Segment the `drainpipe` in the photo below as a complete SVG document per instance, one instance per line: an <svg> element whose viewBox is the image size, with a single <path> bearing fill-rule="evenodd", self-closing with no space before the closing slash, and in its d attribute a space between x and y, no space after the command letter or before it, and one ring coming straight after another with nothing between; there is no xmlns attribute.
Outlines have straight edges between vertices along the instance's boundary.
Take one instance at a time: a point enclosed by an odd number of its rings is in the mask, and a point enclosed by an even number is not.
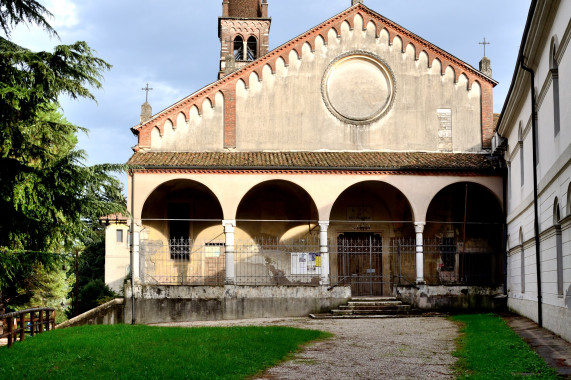
<svg viewBox="0 0 571 380"><path fill-rule="evenodd" d="M541 262L540 248L539 227L538 204L537 155L537 114L534 81L535 83L535 73L532 69L525 66L523 62L523 55L519 66L530 74L530 78L532 110L532 136L533 177L533 187L534 209L534 231L535 237L536 259L537 284L538 318L538 325L542 328L542 298L541 275L541 270L540 266Z"/></svg>
<svg viewBox="0 0 571 380"><path fill-rule="evenodd" d="M130 169L131 181L131 229L131 233L130 256L131 280L131 309L132 317L131 324L135 326L135 307L134 284L134 264L135 260L134 256L135 252L134 246L135 242L135 232L134 209L134 184L135 186L134 177L134 170Z"/></svg>

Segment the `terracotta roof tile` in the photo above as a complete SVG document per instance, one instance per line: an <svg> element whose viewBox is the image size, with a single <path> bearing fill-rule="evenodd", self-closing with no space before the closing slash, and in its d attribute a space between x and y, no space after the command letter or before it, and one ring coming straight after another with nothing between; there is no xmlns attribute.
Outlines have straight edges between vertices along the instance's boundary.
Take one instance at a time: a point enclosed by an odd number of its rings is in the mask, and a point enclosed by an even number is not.
<svg viewBox="0 0 571 380"><path fill-rule="evenodd" d="M494 171L497 167L488 155L472 153L435 153L413 152L149 152L145 153L137 152L129 159L128 164L148 168L234 169L266 169L270 170L283 169L312 169L325 170L329 169L350 170L382 170L386 171L419 170L488 171Z"/></svg>

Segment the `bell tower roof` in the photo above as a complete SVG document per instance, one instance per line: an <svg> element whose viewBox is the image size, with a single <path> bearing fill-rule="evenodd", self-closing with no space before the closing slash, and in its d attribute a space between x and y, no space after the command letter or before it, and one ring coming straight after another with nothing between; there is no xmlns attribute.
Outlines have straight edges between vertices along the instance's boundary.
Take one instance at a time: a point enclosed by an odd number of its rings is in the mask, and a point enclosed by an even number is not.
<svg viewBox="0 0 571 380"><path fill-rule="evenodd" d="M239 18L267 18L267 0L223 0L223 13L222 17Z"/></svg>

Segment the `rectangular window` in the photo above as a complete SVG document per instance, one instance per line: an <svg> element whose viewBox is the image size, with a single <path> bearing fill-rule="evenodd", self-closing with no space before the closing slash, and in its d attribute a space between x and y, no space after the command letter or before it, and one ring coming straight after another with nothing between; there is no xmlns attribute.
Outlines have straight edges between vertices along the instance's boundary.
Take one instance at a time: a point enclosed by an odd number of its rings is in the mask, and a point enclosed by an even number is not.
<svg viewBox="0 0 571 380"><path fill-rule="evenodd" d="M118 229L117 231L116 229L116 242L119 243L123 243L124 235L124 231L122 229Z"/></svg>

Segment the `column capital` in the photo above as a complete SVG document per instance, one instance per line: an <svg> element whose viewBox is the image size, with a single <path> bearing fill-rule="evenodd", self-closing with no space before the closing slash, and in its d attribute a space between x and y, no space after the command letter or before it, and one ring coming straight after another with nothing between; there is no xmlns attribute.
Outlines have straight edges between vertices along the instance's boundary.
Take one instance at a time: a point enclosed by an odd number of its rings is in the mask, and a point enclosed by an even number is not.
<svg viewBox="0 0 571 380"><path fill-rule="evenodd" d="M414 224L415 228L415 232L418 233L423 233L424 228L426 224L425 222L415 222Z"/></svg>
<svg viewBox="0 0 571 380"><path fill-rule="evenodd" d="M236 227L236 220L223 220L222 223L225 229L225 232L233 232L235 227Z"/></svg>
<svg viewBox="0 0 571 380"><path fill-rule="evenodd" d="M330 224L330 222L328 221L318 221L319 226L322 227L328 227Z"/></svg>

